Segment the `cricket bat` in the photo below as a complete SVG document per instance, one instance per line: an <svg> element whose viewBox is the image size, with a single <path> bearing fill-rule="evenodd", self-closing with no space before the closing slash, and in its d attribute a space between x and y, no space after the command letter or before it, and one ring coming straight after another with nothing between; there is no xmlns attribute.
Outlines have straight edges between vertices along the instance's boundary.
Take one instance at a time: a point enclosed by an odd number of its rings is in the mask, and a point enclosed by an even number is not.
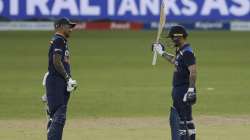
<svg viewBox="0 0 250 140"><path fill-rule="evenodd" d="M165 0L162 0L160 11L160 16L158 30L156 39L155 43L159 43L159 40L164 27L166 22L165 7ZM157 53L154 49L153 52L153 56L152 65L155 66L157 61Z"/></svg>

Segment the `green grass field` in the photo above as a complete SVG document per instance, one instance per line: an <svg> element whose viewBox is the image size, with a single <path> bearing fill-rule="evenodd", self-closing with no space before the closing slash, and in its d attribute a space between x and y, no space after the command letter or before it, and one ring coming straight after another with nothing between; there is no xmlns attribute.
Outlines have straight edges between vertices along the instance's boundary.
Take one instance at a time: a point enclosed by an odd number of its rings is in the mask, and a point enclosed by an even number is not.
<svg viewBox="0 0 250 140"><path fill-rule="evenodd" d="M72 34L70 39L71 61L73 77L79 82L79 88L71 97L68 110L68 122L65 129L65 140L73 139L78 140L112 140L157 139L164 140L169 138L169 129L167 119L171 102L171 85L173 66L160 58L156 67L151 66L152 55L150 51L150 46L156 35L156 31L143 31L139 32L131 31L79 31ZM226 140L245 139L249 138L250 120L250 96L249 91L250 63L250 32L204 31L190 32L189 41L195 50L198 64L198 79L197 83L198 93L198 101L194 108L194 115L197 121L198 140ZM1 32L0 37L1 45L0 50L1 54L0 61L1 66L0 71L1 75L0 82L1 86L0 95L0 138L6 140L13 140L22 139L29 140L33 139L40 140L45 139L45 118L40 98L44 92L41 82L43 75L47 70L47 54L49 42L52 32ZM95 119L106 119L108 124L96 123ZM124 118L132 121L119 123L119 118ZM151 121L156 124L152 126L146 124ZM156 121L162 120L167 123L160 123ZM93 122L94 126L90 125L84 125ZM137 119L139 124L133 123Z"/></svg>

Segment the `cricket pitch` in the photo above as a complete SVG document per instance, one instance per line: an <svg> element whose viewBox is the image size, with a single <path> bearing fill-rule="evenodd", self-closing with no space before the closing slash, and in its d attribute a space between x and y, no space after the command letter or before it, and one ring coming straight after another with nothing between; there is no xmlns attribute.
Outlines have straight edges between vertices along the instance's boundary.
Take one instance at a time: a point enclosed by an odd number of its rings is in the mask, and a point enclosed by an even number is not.
<svg viewBox="0 0 250 140"><path fill-rule="evenodd" d="M148 117L142 118L96 118L74 119L69 118L65 127L64 132L64 140L130 140L170 140L170 131L168 123L168 118L160 117ZM250 116L218 117L220 116L199 116L195 118L197 126L197 140L225 140L248 139L250 136ZM45 119L36 119L32 120L0 120L0 135L1 139L6 140L42 140L46 139Z"/></svg>

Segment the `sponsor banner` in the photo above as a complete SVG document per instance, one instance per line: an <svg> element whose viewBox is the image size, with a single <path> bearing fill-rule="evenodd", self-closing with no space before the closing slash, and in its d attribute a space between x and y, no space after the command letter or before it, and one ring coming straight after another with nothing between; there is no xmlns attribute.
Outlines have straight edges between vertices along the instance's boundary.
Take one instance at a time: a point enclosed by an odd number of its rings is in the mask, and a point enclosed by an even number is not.
<svg viewBox="0 0 250 140"><path fill-rule="evenodd" d="M250 22L234 21L236 22L231 22L231 27L229 28L233 31L250 31Z"/></svg>
<svg viewBox="0 0 250 140"><path fill-rule="evenodd" d="M90 21L107 19L111 20L120 21L130 21L142 22L146 23L158 21L160 12L160 5L162 0L0 0L0 15L2 19L6 18L12 20L37 19L52 19L65 16L74 19L85 21ZM167 20L174 21L182 22L193 21L220 21L239 20L250 21L250 0L167 0L165 12L167 16Z"/></svg>
<svg viewBox="0 0 250 140"><path fill-rule="evenodd" d="M0 29L1 31L14 30L14 31L21 30L42 30L46 31L53 30L54 26L53 22L0 22Z"/></svg>
<svg viewBox="0 0 250 140"><path fill-rule="evenodd" d="M143 24L139 23L122 22L89 22L85 23L80 23L76 25L76 29L79 30L85 29L88 30L139 30L143 29Z"/></svg>
<svg viewBox="0 0 250 140"><path fill-rule="evenodd" d="M143 24L139 23L121 22L84 22L80 23L77 23L75 30L139 30L143 29ZM52 22L0 22L0 29L1 31L8 30L42 30L46 31L53 30L54 28L54 23Z"/></svg>
<svg viewBox="0 0 250 140"><path fill-rule="evenodd" d="M146 26L146 29L157 29L159 25L159 23L157 22L153 22L149 24L146 24L145 28ZM167 22L164 26L165 29L169 29L171 27L180 24L176 22Z"/></svg>
<svg viewBox="0 0 250 140"><path fill-rule="evenodd" d="M194 27L194 29L203 30L229 30L230 28L230 24L227 22L195 22Z"/></svg>
<svg viewBox="0 0 250 140"><path fill-rule="evenodd" d="M227 22L201 22L187 23L169 22L167 23L166 23L164 28L167 29L168 29L173 26L178 25L182 25L186 28L190 30L229 30L230 28L230 24ZM145 29L156 29L158 28L158 24L160 23L157 22L153 22L149 24L145 24Z"/></svg>
<svg viewBox="0 0 250 140"><path fill-rule="evenodd" d="M157 29L158 27L158 22L146 23L147 24L132 22L82 22L81 23L77 23L75 30L128 30ZM250 31L250 22L235 21L233 22L204 22L186 23L170 22L166 23L164 28L167 29L175 25L179 25L180 24L184 26L189 30L222 30L243 31ZM53 22L0 22L0 29L1 31L8 30L40 30L49 31L54 29L54 25Z"/></svg>

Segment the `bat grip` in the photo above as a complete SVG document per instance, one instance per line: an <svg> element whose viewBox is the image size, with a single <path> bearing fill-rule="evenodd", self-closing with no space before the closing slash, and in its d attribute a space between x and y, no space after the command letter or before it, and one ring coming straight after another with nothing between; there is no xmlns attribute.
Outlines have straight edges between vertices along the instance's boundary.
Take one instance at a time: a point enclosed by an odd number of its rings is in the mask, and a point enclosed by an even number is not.
<svg viewBox="0 0 250 140"><path fill-rule="evenodd" d="M153 56L152 65L155 66L156 65L157 57L157 52L154 50Z"/></svg>

